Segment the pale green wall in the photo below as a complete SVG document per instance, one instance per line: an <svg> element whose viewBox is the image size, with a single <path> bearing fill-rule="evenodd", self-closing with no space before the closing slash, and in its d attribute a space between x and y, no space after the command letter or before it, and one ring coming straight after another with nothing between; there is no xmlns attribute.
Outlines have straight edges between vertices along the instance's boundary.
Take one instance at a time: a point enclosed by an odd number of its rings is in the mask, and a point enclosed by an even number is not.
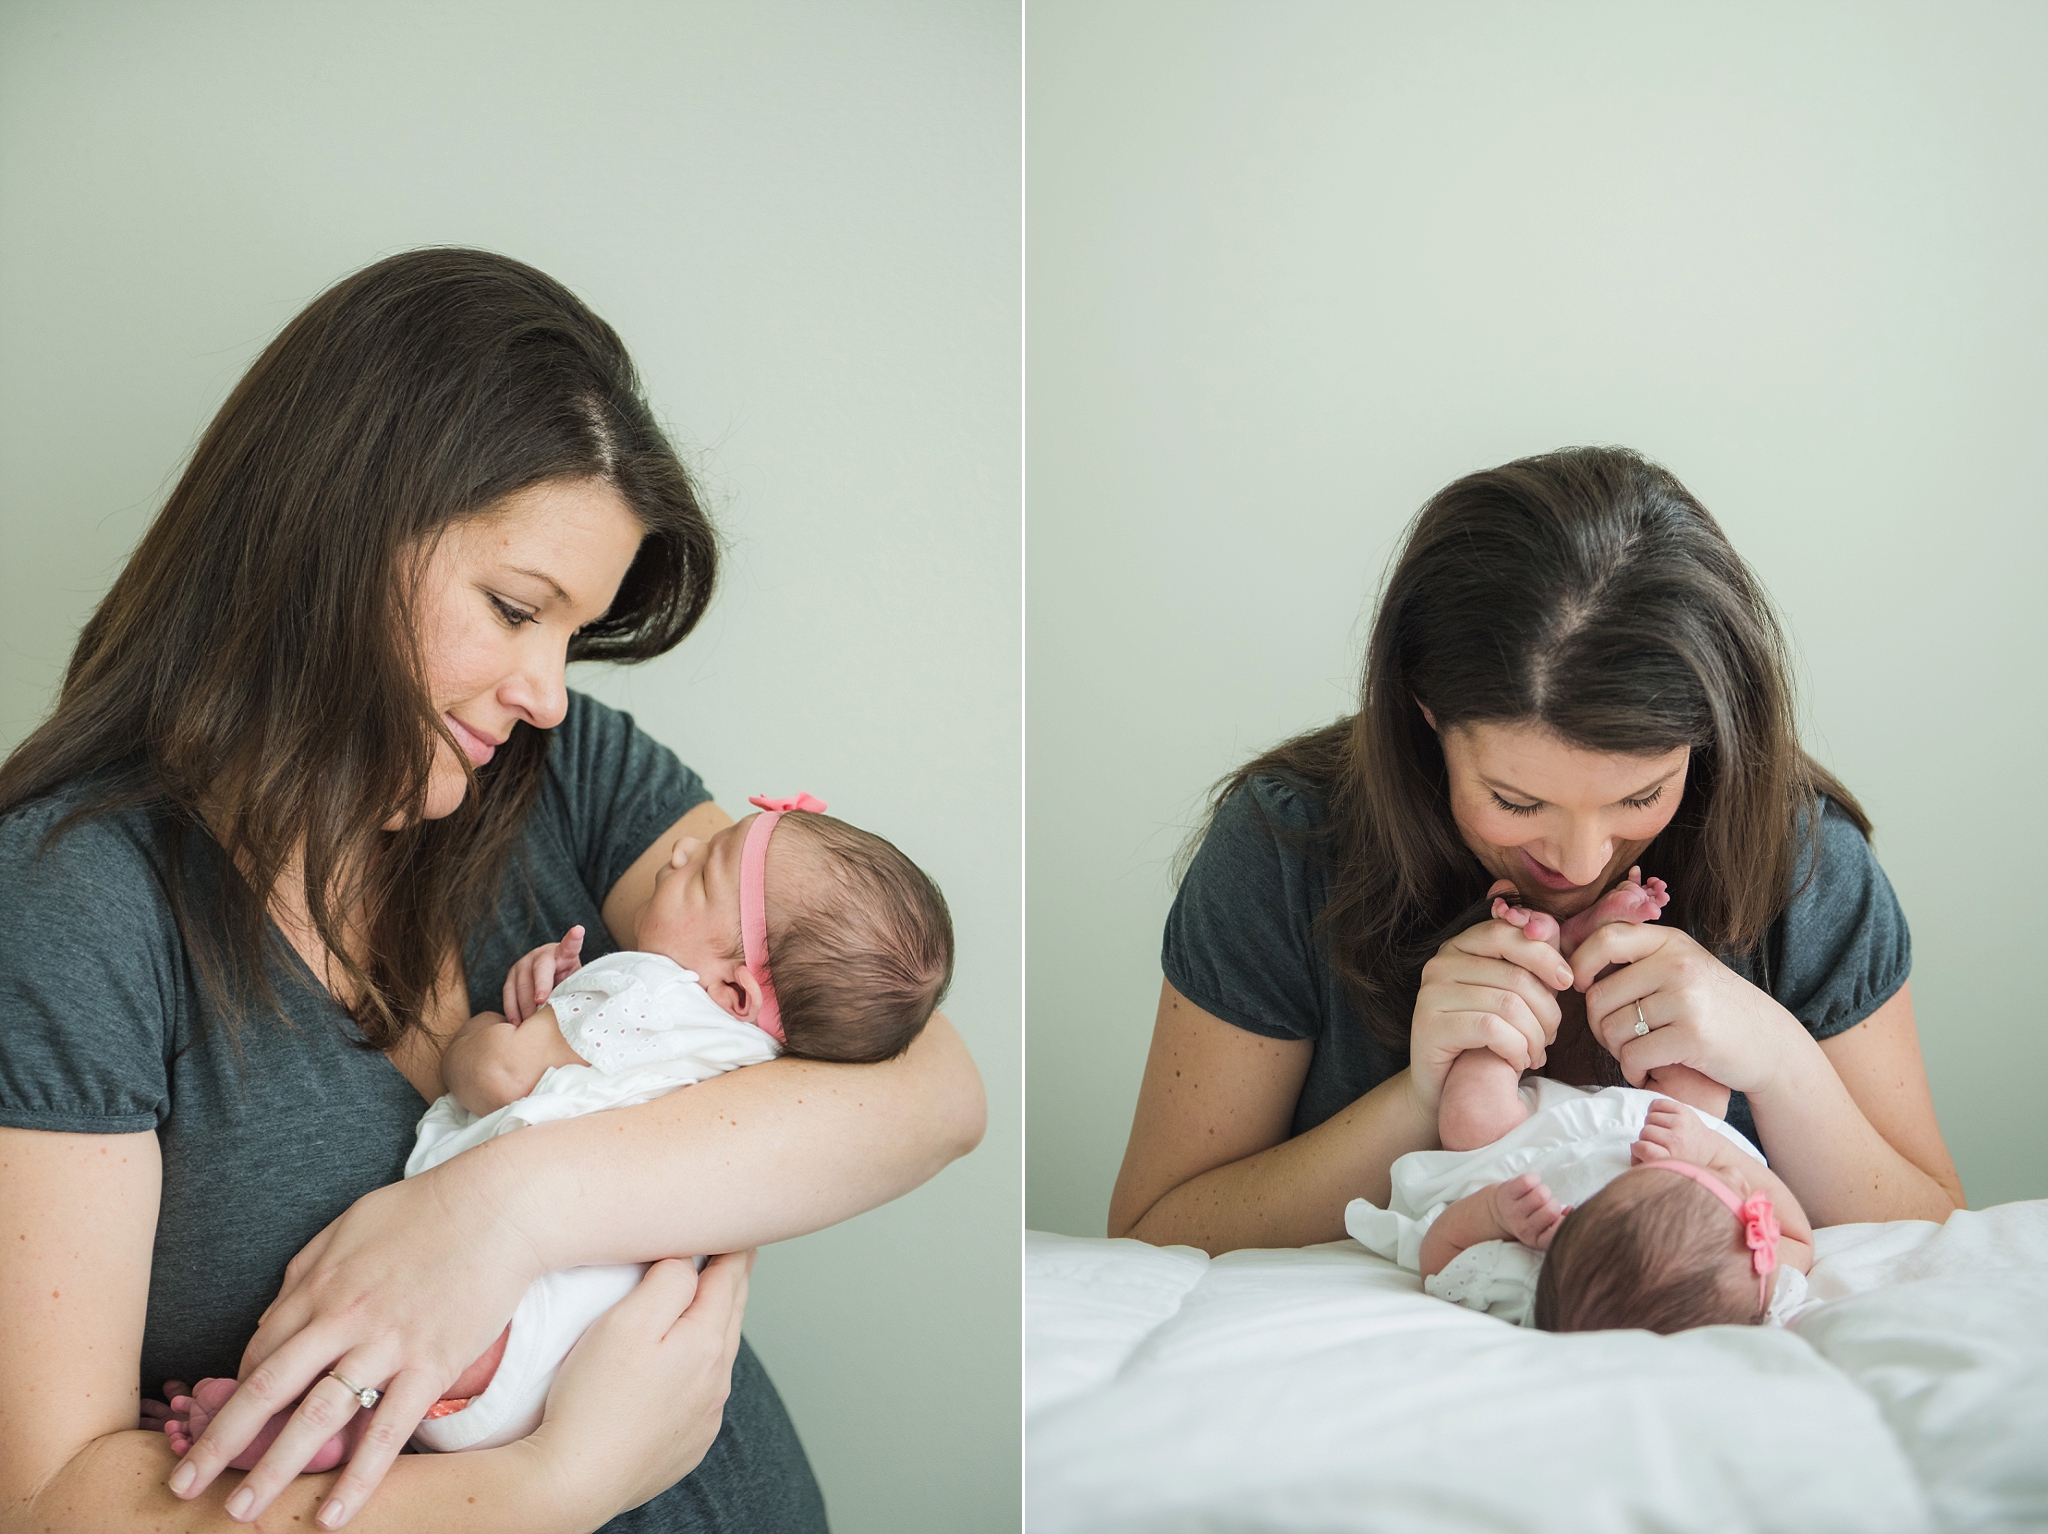
<svg viewBox="0 0 2048 1534"><path fill-rule="evenodd" d="M2041 448L2048 349L2048 9L2027 5L1225 4L1033 0L1028 22L1028 603L1029 1223L1099 1235L1151 1031L1171 857L1213 779L1271 742L1347 709L1369 597L1401 526L1431 492L1460 473L1566 443L1627 443L1665 462L1711 507L1775 595L1798 647L1810 746L1862 796L1915 935L1914 995L1940 1119L1975 1204L2048 1195L2048 990L2042 962L2044 549Z"/></svg>
<svg viewBox="0 0 2048 1534"><path fill-rule="evenodd" d="M0 11L0 750L21 737L45 709L75 631L141 531L202 425L267 337L327 283L384 254L434 242L485 245L539 265L577 290L627 338L658 406L696 457L733 554L712 617L675 655L633 673L577 680L631 707L738 811L749 792L810 790L898 841L943 884L958 920L961 959L950 1007L991 1089L985 1145L912 1196L848 1225L764 1252L746 1325L803 1432L839 1531L1014 1529L1018 1487L1019 887L1019 28L1015 3L506 3L502 0L8 4Z"/></svg>

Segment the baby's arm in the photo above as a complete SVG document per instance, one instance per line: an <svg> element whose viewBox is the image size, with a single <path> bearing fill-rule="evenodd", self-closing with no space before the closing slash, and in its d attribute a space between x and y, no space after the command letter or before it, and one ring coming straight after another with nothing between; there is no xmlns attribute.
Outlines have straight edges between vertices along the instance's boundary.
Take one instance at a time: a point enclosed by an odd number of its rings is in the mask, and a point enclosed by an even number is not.
<svg viewBox="0 0 2048 1534"><path fill-rule="evenodd" d="M585 1063L567 1044L557 1024L552 1007L545 1005L516 1025L497 1013L482 1013L471 1018L445 1048L442 1059L444 1081L459 1103L468 1111L481 1117L529 1094L547 1069L556 1066Z"/></svg>
<svg viewBox="0 0 2048 1534"><path fill-rule="evenodd" d="M1449 1205L1425 1233L1419 1257L1420 1273L1426 1278L1440 1272L1463 1250L1490 1240L1512 1240L1537 1250L1545 1251L1568 1210L1561 1206L1533 1172L1488 1186Z"/></svg>

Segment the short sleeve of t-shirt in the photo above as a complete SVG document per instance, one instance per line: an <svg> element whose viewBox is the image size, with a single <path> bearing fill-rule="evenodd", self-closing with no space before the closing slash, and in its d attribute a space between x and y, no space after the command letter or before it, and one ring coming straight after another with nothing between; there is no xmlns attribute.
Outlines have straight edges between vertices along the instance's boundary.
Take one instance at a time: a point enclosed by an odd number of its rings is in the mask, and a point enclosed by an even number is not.
<svg viewBox="0 0 2048 1534"><path fill-rule="evenodd" d="M1759 978L1751 965L1739 966L1754 980L1758 979L1819 1040L1841 1033L1872 1014L1899 990L1911 973L1911 940L1905 916L1881 867L1854 823L1833 802L1825 800L1818 839L1804 841L1792 898L1766 945L1772 972Z"/></svg>
<svg viewBox="0 0 2048 1534"><path fill-rule="evenodd" d="M1324 958L1316 950L1312 923L1321 903L1322 875L1310 842L1319 809L1299 788L1280 779L1259 777L1221 804L1182 882L1165 927L1161 963L1167 979L1182 996L1211 1015L1249 1031L1276 1038L1313 1039L1324 1030Z"/></svg>
<svg viewBox="0 0 2048 1534"><path fill-rule="evenodd" d="M46 849L44 839L76 801L62 796L25 807L0 822L0 926L13 957L0 965L0 1126L60 1132L129 1133L155 1129L169 1109L169 1061L180 1015L183 951L167 909L149 841L148 818L139 812L100 816L73 827Z"/></svg>
<svg viewBox="0 0 2048 1534"><path fill-rule="evenodd" d="M583 884L600 903L626 869L678 818L711 797L700 778L669 750L639 729L630 715L571 692L567 715L550 740L548 792L567 830L568 842Z"/></svg>

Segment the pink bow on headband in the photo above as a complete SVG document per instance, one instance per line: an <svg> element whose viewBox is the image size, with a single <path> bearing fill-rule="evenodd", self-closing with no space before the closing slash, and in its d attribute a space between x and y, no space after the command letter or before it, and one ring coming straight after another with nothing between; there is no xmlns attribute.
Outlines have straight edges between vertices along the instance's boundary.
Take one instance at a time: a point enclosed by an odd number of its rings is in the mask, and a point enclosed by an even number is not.
<svg viewBox="0 0 2048 1534"><path fill-rule="evenodd" d="M771 799L765 796L751 796L748 802L759 809L776 813L793 812L824 813L828 807L825 803L806 793L800 793L793 798Z"/></svg>
<svg viewBox="0 0 2048 1534"><path fill-rule="evenodd" d="M1643 1162L1642 1166L1675 1172L1702 1185L1726 1206L1742 1224L1745 1243L1751 1254L1753 1271L1759 1276L1759 1310L1767 1309L1769 1276L1777 1267L1777 1249L1781 1228L1768 1195L1759 1191L1746 1200L1739 1200L1724 1182L1698 1166L1672 1158Z"/></svg>
<svg viewBox="0 0 2048 1534"><path fill-rule="evenodd" d="M786 1042L767 962L767 922L765 908L765 863L770 835L784 812L824 813L827 804L804 792L792 798L774 799L756 795L748 801L763 811L749 828L743 847L739 880L744 967L755 976L761 990L761 1009L755 1023L779 1043Z"/></svg>

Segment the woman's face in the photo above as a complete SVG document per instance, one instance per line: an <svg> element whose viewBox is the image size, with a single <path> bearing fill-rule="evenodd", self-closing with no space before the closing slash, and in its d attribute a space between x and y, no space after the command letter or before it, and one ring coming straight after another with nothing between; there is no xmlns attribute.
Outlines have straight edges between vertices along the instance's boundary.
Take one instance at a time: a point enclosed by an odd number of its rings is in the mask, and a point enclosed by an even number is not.
<svg viewBox="0 0 2048 1534"><path fill-rule="evenodd" d="M449 527L430 550L418 574L414 602L429 692L444 725L474 765L486 764L520 721L545 730L559 723L566 713L565 656L572 635L607 612L642 539L644 529L616 491L602 480L548 481L508 496L498 508ZM468 781L459 758L444 740L438 743L427 794L425 818L445 817L462 804Z"/></svg>
<svg viewBox="0 0 2048 1534"><path fill-rule="evenodd" d="M1448 771L1453 818L1465 842L1490 872L1513 882L1528 904L1562 919L1586 908L1627 871L1674 815L1684 788L1689 751L1685 746L1659 756L1609 755L1585 750L1536 725L1479 723L1448 727L1437 731Z"/></svg>

